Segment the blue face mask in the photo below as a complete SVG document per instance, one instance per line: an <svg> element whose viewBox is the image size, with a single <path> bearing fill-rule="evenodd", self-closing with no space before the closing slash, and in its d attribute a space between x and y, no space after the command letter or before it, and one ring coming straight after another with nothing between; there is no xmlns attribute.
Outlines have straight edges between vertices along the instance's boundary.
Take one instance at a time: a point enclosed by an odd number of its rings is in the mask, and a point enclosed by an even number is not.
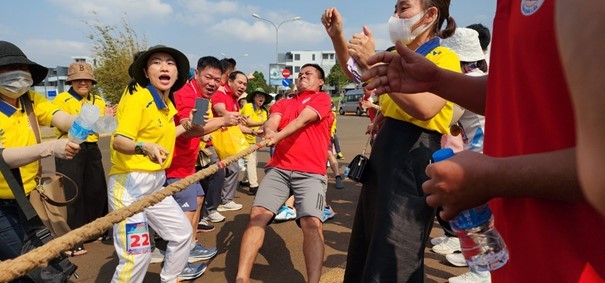
<svg viewBox="0 0 605 283"><path fill-rule="evenodd" d="M6 96L14 99L19 97L27 91L33 84L33 80L30 72L21 70L14 70L16 71L11 71L0 74L0 93Z"/></svg>

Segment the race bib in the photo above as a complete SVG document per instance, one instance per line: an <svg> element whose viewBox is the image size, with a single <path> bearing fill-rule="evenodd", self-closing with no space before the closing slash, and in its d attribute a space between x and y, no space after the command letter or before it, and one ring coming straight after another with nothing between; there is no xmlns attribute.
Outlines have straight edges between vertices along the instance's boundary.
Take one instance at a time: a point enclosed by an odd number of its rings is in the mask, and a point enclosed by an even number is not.
<svg viewBox="0 0 605 283"><path fill-rule="evenodd" d="M151 252L149 235L147 223L145 222L138 223L126 223L126 229L127 245L126 249L128 254L140 254L147 253Z"/></svg>

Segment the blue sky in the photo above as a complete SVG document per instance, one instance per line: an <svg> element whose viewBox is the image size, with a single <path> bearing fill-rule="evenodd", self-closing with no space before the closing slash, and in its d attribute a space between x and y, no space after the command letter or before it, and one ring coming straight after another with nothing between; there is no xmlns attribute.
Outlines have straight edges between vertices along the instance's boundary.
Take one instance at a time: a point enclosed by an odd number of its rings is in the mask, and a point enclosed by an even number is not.
<svg viewBox="0 0 605 283"><path fill-rule="evenodd" d="M66 66L72 61L71 56L90 56L92 41L86 37L92 31L84 22L97 21L107 25L118 25L124 17L140 38L145 37L149 45L162 44L177 48L186 54L193 66L199 57L209 55L223 58L222 53L237 60L239 69L247 73L257 70L267 74L268 64L275 59L275 29L267 22L255 19L250 15L255 13L276 23L298 16L301 20L283 24L279 30L279 53L294 50L332 50L332 45L320 21L323 11L329 7L335 7L343 14L346 39L361 31L363 25L367 25L375 33L378 50L389 46L387 23L396 1L361 1L357 0L255 1L188 0L4 0L0 12L0 39L14 43L22 49L31 60L48 67ZM491 29L497 1L475 0L453 0L450 12L460 27L474 23L482 23Z"/></svg>

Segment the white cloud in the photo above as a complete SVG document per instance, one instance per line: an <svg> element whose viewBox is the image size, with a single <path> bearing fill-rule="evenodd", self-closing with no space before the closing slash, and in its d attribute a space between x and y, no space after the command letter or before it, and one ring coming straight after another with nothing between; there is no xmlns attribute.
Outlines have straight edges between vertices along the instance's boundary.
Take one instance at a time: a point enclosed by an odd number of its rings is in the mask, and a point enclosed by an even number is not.
<svg viewBox="0 0 605 283"><path fill-rule="evenodd" d="M50 40L40 39L32 39L25 42L22 47L23 50L30 59L46 67L66 66L73 61L72 56L90 56L91 52L90 51L91 47L89 44L82 42L54 39Z"/></svg>
<svg viewBox="0 0 605 283"><path fill-rule="evenodd" d="M178 3L182 11L177 14L176 18L189 25L207 24L224 20L225 16L234 17L241 17L250 16L251 12L250 11L256 10L256 7L242 4L235 1L225 1L195 0L180 0Z"/></svg>
<svg viewBox="0 0 605 283"><path fill-rule="evenodd" d="M155 17L161 17L168 16L173 13L172 6L159 0L90 0L86 1L78 0L50 0L55 4L67 11L74 16L88 18L94 13L94 15L105 22L116 22L126 13L131 19L147 19Z"/></svg>

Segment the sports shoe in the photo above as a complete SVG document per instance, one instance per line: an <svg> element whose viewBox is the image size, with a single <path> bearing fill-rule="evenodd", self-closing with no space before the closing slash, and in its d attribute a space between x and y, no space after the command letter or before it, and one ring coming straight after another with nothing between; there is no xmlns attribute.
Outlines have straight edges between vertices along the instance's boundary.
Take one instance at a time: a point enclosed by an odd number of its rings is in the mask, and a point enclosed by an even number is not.
<svg viewBox="0 0 605 283"><path fill-rule="evenodd" d="M448 262L455 266L461 267L465 267L468 266L468 265L462 253L454 253L446 255L446 258Z"/></svg>
<svg viewBox="0 0 605 283"><path fill-rule="evenodd" d="M448 282L453 283L491 283L491 275L489 271L480 272L476 271L469 271L459 276L453 277L448 279Z"/></svg>
<svg viewBox="0 0 605 283"><path fill-rule="evenodd" d="M256 195L256 194L258 190L258 186L256 187L249 187L248 195Z"/></svg>
<svg viewBox="0 0 605 283"><path fill-rule="evenodd" d="M296 213L293 208L285 205L280 208L280 209L276 215L274 221L279 222L287 221L296 219Z"/></svg>
<svg viewBox="0 0 605 283"><path fill-rule="evenodd" d="M216 210L211 212L210 213L202 218L202 220L211 221L209 222L217 223L221 222L225 220L225 217L217 211Z"/></svg>
<svg viewBox="0 0 605 283"><path fill-rule="evenodd" d="M197 232L210 232L215 230L215 226L207 222L209 221L202 219L201 219L197 226Z"/></svg>
<svg viewBox="0 0 605 283"><path fill-rule="evenodd" d="M196 242L194 248L190 250L190 253L188 258L188 262L194 262L202 260L207 260L213 257L217 254L217 248L207 248L198 242Z"/></svg>
<svg viewBox="0 0 605 283"><path fill-rule="evenodd" d="M335 188L338 189L343 189L345 188L344 185L342 178L342 176L341 175L337 175L335 178Z"/></svg>
<svg viewBox="0 0 605 283"><path fill-rule="evenodd" d="M343 156L342 152L338 152L336 156L336 158L339 160L343 160L344 158L344 154Z"/></svg>
<svg viewBox="0 0 605 283"><path fill-rule="evenodd" d="M324 207L323 216L322 222L324 222L328 220L329 219L333 218L335 216L335 212L333 210L330 205Z"/></svg>
<svg viewBox="0 0 605 283"><path fill-rule="evenodd" d="M447 237L443 242L439 244L432 247L433 251L439 254L445 255L455 253L453 252L461 251L460 242L458 238L456 237Z"/></svg>
<svg viewBox="0 0 605 283"><path fill-rule="evenodd" d="M241 187L249 187L250 183L247 181L240 181L239 184Z"/></svg>
<svg viewBox="0 0 605 283"><path fill-rule="evenodd" d="M187 264L183 270L178 276L178 280L180 281L187 280L192 280L197 278L201 276L205 271L207 267L207 263L187 263Z"/></svg>
<svg viewBox="0 0 605 283"><path fill-rule="evenodd" d="M160 263L164 261L164 256L165 252L156 247L152 252L151 255L151 259L150 263Z"/></svg>
<svg viewBox="0 0 605 283"><path fill-rule="evenodd" d="M430 243L434 246L442 243L447 237L444 233L443 235L442 235L438 237L432 238L430 241Z"/></svg>
<svg viewBox="0 0 605 283"><path fill-rule="evenodd" d="M234 211L242 209L243 206L240 204L238 204L233 201L228 201L228 202L218 206L217 210L220 211Z"/></svg>

